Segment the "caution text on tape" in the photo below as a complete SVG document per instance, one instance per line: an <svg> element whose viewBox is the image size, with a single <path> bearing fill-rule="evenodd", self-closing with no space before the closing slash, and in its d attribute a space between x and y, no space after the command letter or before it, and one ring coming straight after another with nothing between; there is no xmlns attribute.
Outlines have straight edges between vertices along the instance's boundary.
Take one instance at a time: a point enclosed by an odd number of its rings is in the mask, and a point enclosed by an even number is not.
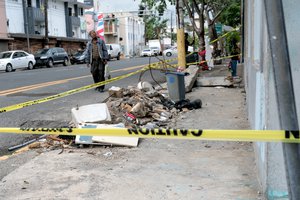
<svg viewBox="0 0 300 200"><path fill-rule="evenodd" d="M190 129L149 129L145 128L135 129L117 128L111 129L103 128L97 129L91 128L85 128L81 129L75 128L0 128L0 133L30 134L45 134L68 135L74 135L97 136L129 137L152 138L179 139L207 140L224 141L254 141L277 142L300 143L300 131L278 130L212 130Z"/></svg>

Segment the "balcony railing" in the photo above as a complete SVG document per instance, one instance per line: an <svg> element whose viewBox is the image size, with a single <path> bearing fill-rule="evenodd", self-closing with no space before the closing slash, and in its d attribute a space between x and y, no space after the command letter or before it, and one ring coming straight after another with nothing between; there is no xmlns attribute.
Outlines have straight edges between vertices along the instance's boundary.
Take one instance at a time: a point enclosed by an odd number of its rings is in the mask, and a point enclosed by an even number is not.
<svg viewBox="0 0 300 200"><path fill-rule="evenodd" d="M114 22L113 24L109 23L104 23L104 33L107 34L117 34L117 26Z"/></svg>
<svg viewBox="0 0 300 200"><path fill-rule="evenodd" d="M42 22L46 19L45 18L44 14L40 8L30 7L27 8L28 16L29 21L30 19L34 21L35 22Z"/></svg>
<svg viewBox="0 0 300 200"><path fill-rule="evenodd" d="M71 16L70 19L71 17L71 22L72 26L75 26L80 27L80 18L78 17Z"/></svg>

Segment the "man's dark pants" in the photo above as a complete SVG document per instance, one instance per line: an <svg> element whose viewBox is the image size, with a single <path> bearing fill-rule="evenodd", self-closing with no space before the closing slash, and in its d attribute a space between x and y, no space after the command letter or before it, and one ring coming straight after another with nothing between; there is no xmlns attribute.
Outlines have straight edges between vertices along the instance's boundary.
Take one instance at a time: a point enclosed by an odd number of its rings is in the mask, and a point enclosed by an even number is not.
<svg viewBox="0 0 300 200"><path fill-rule="evenodd" d="M104 74L105 76L105 66L102 60L102 59L98 58L100 59L93 59L91 65L91 71L94 81L94 83L96 83L104 81L105 79ZM105 85L97 87L98 88L103 90L105 87Z"/></svg>

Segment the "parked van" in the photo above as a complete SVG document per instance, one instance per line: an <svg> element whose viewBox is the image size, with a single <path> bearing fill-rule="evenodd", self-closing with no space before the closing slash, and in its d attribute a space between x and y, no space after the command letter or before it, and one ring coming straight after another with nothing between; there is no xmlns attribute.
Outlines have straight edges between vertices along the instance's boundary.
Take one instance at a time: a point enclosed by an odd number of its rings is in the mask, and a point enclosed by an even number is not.
<svg viewBox="0 0 300 200"><path fill-rule="evenodd" d="M117 60L120 60L121 52L121 46L118 44L106 44L106 45L108 52L109 60L113 58L117 58Z"/></svg>

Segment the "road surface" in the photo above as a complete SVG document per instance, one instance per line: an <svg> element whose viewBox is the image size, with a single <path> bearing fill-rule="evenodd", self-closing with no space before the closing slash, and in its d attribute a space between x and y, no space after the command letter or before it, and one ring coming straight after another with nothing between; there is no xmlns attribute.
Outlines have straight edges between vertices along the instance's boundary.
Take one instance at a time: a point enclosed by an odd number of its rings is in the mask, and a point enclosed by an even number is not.
<svg viewBox="0 0 300 200"><path fill-rule="evenodd" d="M52 68L40 68L32 70L19 70L10 73L0 72L0 108L37 99L43 98L94 83L89 70L84 63L80 65L71 65L66 67L59 65ZM71 110L73 107L102 102L108 96L107 89L105 93L100 93L91 88L90 90L71 95L63 98L35 105L9 112L0 114L0 127L57 127L68 126L71 119ZM135 71L139 69L144 65L149 63L149 58L135 58L116 61L113 60L109 62L112 78ZM7 149L12 146L22 143L37 136L28 135L0 134L0 156L9 153ZM137 74L132 76L107 85L106 89L112 86L126 87L130 85L136 86L141 74ZM156 81L161 82L165 80L164 74L159 71L152 71ZM149 71L142 76L142 80L154 83ZM157 62L157 59L151 58L150 62Z"/></svg>

